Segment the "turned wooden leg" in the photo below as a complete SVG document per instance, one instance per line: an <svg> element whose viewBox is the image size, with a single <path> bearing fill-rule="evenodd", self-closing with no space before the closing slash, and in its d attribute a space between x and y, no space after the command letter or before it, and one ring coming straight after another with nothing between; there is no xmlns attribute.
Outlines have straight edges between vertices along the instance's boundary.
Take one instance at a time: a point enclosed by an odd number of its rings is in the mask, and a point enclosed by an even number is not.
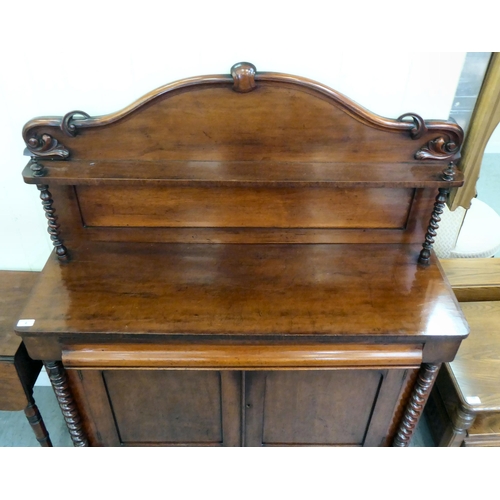
<svg viewBox="0 0 500 500"><path fill-rule="evenodd" d="M400 447L404 447L408 446L421 416L426 402L428 398L439 371L440 365L436 364L423 364L418 374L417 380L413 389L409 400L407 404L392 446Z"/></svg>
<svg viewBox="0 0 500 500"><path fill-rule="evenodd" d="M451 421L451 425L447 427L445 432L439 443L439 446L454 447L461 447L467 434L467 430L471 427L476 417L476 415L457 405L450 416Z"/></svg>
<svg viewBox="0 0 500 500"><path fill-rule="evenodd" d="M51 441L43 420L37 406L32 399L24 410L25 415L33 430L37 440L42 447L52 447Z"/></svg>
<svg viewBox="0 0 500 500"><path fill-rule="evenodd" d="M57 361L48 361L44 363L58 402L61 409L74 446L83 447L88 446L88 441L81 424L81 419L69 387L65 370L61 362Z"/></svg>

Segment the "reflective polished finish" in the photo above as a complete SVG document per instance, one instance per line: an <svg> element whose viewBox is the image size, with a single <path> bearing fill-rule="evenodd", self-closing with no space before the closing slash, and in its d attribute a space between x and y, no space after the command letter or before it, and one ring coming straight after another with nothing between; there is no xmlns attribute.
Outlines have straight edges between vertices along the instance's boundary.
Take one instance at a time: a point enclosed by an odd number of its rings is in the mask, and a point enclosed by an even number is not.
<svg viewBox="0 0 500 500"><path fill-rule="evenodd" d="M53 260L49 262L30 302L23 314L37 320L34 326L21 329L27 339L33 330L39 335L86 332L122 336L164 334L181 338L190 334L259 337L284 334L298 339L329 336L364 337L380 341L399 336L425 341L427 337L449 336L459 338L468 334L464 318L437 266L427 268L416 265L419 247L408 245L238 245L137 244L108 243L85 245L73 252L73 262L63 267Z"/></svg>
<svg viewBox="0 0 500 500"><path fill-rule="evenodd" d="M160 87L119 112L94 118L81 111L29 121L23 132L31 159L23 174L25 182L39 186L57 256L50 260L23 314L35 320L34 326L18 329L32 356L45 361L76 445L109 446L376 446L409 443L441 362L451 361L469 329L431 250L443 198L450 188L463 184L455 165L464 133L450 121L426 120L411 112L393 120L373 114L334 90L302 77L257 71L249 62L232 67L231 74L191 78ZM425 258L418 258L424 244Z"/></svg>

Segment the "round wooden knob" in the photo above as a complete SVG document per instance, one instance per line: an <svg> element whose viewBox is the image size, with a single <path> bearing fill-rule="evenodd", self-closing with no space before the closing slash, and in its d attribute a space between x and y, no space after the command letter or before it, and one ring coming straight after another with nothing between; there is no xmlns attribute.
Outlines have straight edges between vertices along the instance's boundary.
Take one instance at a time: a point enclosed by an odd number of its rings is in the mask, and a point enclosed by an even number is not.
<svg viewBox="0 0 500 500"><path fill-rule="evenodd" d="M238 92L244 93L254 90L256 86L255 81L256 68L253 64L246 62L241 62L234 65L231 69L231 74L233 78L234 82L233 89Z"/></svg>

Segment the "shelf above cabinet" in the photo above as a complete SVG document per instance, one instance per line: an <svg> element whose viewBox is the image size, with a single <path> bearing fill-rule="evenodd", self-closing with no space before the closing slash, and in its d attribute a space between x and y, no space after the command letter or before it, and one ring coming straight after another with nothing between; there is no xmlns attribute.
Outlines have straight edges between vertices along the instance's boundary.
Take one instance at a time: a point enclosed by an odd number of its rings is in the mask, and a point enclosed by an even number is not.
<svg viewBox="0 0 500 500"><path fill-rule="evenodd" d="M37 163L42 167L43 176L35 176L28 163L23 173L25 181L32 184L69 185L93 185L104 181L108 184L129 182L133 181L135 185L158 183L179 186L220 186L327 187L408 187L415 188L459 186L463 181L462 172L456 172L454 181L443 181L443 163L343 163L313 162L238 161L101 161L55 161L45 160Z"/></svg>

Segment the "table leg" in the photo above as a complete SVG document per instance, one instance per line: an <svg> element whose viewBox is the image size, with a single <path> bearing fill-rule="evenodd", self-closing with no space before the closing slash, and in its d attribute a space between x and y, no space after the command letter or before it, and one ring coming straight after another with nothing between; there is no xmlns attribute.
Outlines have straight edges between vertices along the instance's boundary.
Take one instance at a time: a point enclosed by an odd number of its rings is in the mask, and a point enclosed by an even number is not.
<svg viewBox="0 0 500 500"><path fill-rule="evenodd" d="M476 415L462 408L459 403L450 416L451 421L451 425L448 426L438 446L445 446L449 447L462 446L465 438L467 435L467 430L471 427L474 422Z"/></svg>
<svg viewBox="0 0 500 500"><path fill-rule="evenodd" d="M58 402L61 409L72 440L74 445L78 447L84 447L88 446L88 441L81 424L81 419L76 404L73 399L64 367L60 361L46 361L44 363Z"/></svg>
<svg viewBox="0 0 500 500"><path fill-rule="evenodd" d="M413 435L433 386L439 372L440 364L422 364L414 387L409 400L407 404L400 424L393 442L393 446L398 447L407 447Z"/></svg>
<svg viewBox="0 0 500 500"><path fill-rule="evenodd" d="M28 405L24 410L25 415L33 430L37 440L42 447L53 447L48 433L43 420L36 404L32 398Z"/></svg>

